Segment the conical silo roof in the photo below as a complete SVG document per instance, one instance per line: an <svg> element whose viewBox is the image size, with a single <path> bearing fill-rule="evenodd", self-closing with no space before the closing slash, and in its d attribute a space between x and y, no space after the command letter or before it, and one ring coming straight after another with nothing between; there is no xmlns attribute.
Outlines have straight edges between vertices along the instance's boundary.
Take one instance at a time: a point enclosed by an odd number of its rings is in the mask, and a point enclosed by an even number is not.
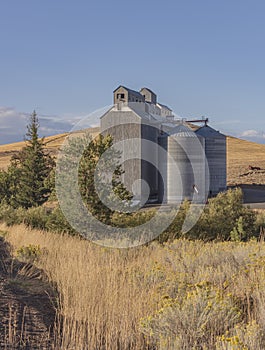
<svg viewBox="0 0 265 350"><path fill-rule="evenodd" d="M205 138L223 138L227 137L218 131L214 129L207 125L204 126L195 131L196 134L201 136Z"/></svg>
<svg viewBox="0 0 265 350"><path fill-rule="evenodd" d="M171 130L169 134L170 136L183 137L196 137L195 133L187 126L184 124L179 124L179 125L175 127Z"/></svg>

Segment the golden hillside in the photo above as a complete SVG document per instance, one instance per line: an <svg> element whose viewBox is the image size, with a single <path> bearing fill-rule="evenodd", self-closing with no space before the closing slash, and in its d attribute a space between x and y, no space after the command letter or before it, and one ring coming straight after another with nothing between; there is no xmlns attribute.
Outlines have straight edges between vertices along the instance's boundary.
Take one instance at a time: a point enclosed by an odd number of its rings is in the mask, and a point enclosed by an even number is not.
<svg viewBox="0 0 265 350"><path fill-rule="evenodd" d="M247 141L228 136L227 139L227 149L228 185L243 184L265 184L265 145ZM26 142L19 142L5 145L0 145L0 169L6 169L12 156L22 149ZM45 143L47 148L52 154L56 154L57 150L63 142L68 133L57 135L45 138ZM99 127L95 128L87 129L87 131L94 135L99 133ZM248 169L249 165L262 168L258 170L251 171Z"/></svg>
<svg viewBox="0 0 265 350"><path fill-rule="evenodd" d="M13 144L0 145L0 169L7 169L8 166L12 156L19 152L25 145L25 144L24 140L23 142L11 143ZM60 134L52 136L46 137L45 140L45 144L48 151L52 154L56 154L59 148L63 143L66 137L70 133L63 133L65 134ZM93 136L99 133L99 127L95 127L97 128L93 128L85 129ZM76 134L80 133L84 132L82 131L78 132L77 130Z"/></svg>
<svg viewBox="0 0 265 350"><path fill-rule="evenodd" d="M243 184L265 184L265 145L243 140L233 137L227 137L227 151L228 185ZM249 170L249 166L259 167L262 170Z"/></svg>

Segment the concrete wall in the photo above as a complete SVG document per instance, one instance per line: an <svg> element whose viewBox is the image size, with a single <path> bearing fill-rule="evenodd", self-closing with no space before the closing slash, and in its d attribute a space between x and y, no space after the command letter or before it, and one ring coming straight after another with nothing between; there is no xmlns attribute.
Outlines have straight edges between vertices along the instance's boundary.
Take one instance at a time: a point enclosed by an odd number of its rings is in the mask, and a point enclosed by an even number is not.
<svg viewBox="0 0 265 350"><path fill-rule="evenodd" d="M136 114L131 111L115 111L111 110L104 115L101 119L101 133L104 135L110 134L114 140L114 144L120 141L123 141L134 138L136 139L133 144L133 148L127 149L126 151L125 142L123 146L124 150L121 155L121 159L123 163L123 168L125 172L122 179L127 189L132 192L134 183L136 180L141 179L141 122L140 118L136 116ZM137 185L134 189L136 197L140 199L141 197L141 187ZM126 156L126 152L131 153L137 158L128 160L125 161Z"/></svg>
<svg viewBox="0 0 265 350"><path fill-rule="evenodd" d="M142 124L141 129L141 136L143 140L147 140L153 143L146 146L142 145L141 152L143 159L147 159L147 161L142 161L142 178L149 184L150 192L150 200L154 200L158 198L158 149L157 145L159 133L159 129L147 124Z"/></svg>
<svg viewBox="0 0 265 350"><path fill-rule="evenodd" d="M124 183L128 190L132 191L133 185L136 180L143 179L149 185L150 193L149 199L157 199L158 193L158 182L157 167L158 159L157 146L156 148L159 130L147 124L141 122L141 118L136 115L133 111L116 110L114 109L105 114L101 119L101 131L104 135L109 134L114 138L114 143L131 139L135 139L133 142L132 148L126 150L126 143L123 144L124 150L122 157L125 173L123 177ZM143 192L146 186L137 187L137 197L145 196ZM126 152L132 154L135 159L125 161ZM143 145L145 139L152 142L153 147L149 145Z"/></svg>

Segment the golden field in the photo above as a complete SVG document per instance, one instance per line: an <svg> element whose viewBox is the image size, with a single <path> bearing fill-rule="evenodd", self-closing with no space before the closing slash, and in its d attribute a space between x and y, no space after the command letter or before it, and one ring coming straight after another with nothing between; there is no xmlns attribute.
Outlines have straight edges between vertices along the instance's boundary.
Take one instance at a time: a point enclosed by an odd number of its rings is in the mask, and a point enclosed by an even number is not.
<svg viewBox="0 0 265 350"><path fill-rule="evenodd" d="M232 137L227 137L227 158L228 180L228 185L243 184L265 184L265 145L247 141ZM261 168L261 170L253 171L248 170L249 165L259 167Z"/></svg>
<svg viewBox="0 0 265 350"><path fill-rule="evenodd" d="M25 142L19 142L15 143L3 145L0 145L0 169L7 169L8 166L10 162L12 156L16 154L25 146ZM70 133L64 133L66 134L61 134L47 137L44 139L45 147L52 155L56 155L57 152L60 147L63 143L65 139L69 134ZM92 136L97 135L99 132L99 128L88 128L90 129L86 129ZM83 131L77 132L79 131L73 133L77 134L83 133Z"/></svg>
<svg viewBox="0 0 265 350"><path fill-rule="evenodd" d="M205 243L198 241L177 240L170 244L160 245L154 242L147 246L124 250L104 248L75 237L28 229L24 225L8 227L2 224L0 230L5 233L5 239L10 243L13 256L27 261L28 255L24 253L32 251L34 246L39 248L34 264L45 273L58 292L56 307L57 317L56 326L50 340L50 349L75 350L189 350L193 349L240 350L264 350L265 337L265 242L232 243ZM28 267L20 272L20 285L22 276L32 274Z"/></svg>

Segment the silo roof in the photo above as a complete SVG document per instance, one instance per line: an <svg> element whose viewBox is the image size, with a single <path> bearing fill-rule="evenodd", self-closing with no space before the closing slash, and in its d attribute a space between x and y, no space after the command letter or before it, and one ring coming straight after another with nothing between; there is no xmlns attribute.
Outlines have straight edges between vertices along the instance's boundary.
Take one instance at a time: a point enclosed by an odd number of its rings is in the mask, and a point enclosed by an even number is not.
<svg viewBox="0 0 265 350"><path fill-rule="evenodd" d="M179 125L173 128L170 132L170 136L185 137L196 137L195 133L187 126L183 124L179 124Z"/></svg>
<svg viewBox="0 0 265 350"><path fill-rule="evenodd" d="M218 131L214 129L207 125L204 126L195 131L195 133L199 135L204 137L205 138L225 138L226 136Z"/></svg>

